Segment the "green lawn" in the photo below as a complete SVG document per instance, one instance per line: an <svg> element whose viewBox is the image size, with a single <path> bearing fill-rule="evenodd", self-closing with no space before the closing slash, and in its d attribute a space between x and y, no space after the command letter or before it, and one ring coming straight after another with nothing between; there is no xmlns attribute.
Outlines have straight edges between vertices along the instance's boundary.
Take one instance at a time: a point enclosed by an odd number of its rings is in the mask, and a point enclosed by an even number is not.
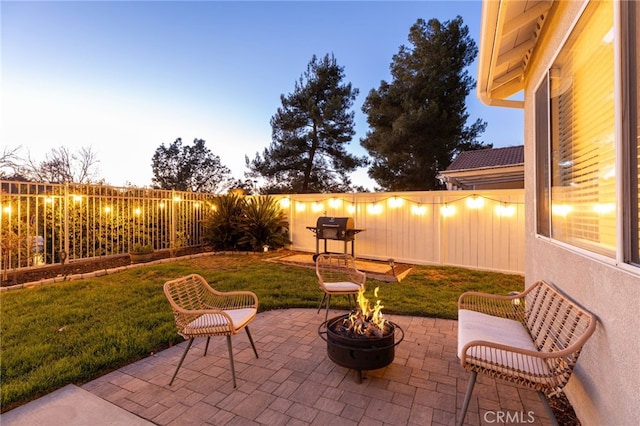
<svg viewBox="0 0 640 426"><path fill-rule="evenodd" d="M1 335L0 346L1 408L3 412L71 383L81 384L183 340L176 332L172 313L162 291L162 285L167 280L191 273L200 273L216 288L223 291L245 289L254 291L259 297L260 311L294 307L317 308L321 296L314 270L263 261L274 254L253 254L218 255L143 267L105 276L0 293L0 315ZM379 285L379 298L384 306L384 313L456 319L456 301L462 292L472 290L501 294L524 289L523 276L474 271L460 268L418 266L400 284L367 280L367 297L373 299L373 289ZM335 297L331 307L347 308L346 298Z"/></svg>

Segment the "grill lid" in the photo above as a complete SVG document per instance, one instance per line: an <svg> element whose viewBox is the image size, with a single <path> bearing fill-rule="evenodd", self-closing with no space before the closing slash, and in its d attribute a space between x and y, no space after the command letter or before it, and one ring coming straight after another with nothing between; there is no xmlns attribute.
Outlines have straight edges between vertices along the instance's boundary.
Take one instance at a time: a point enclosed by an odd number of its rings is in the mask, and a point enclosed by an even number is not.
<svg viewBox="0 0 640 426"><path fill-rule="evenodd" d="M330 239L337 239L344 240L353 238L354 233L349 231L354 228L354 220L350 217L318 217L316 226L317 238Z"/></svg>
<svg viewBox="0 0 640 426"><path fill-rule="evenodd" d="M316 227L320 229L329 229L334 228L340 230L346 230L354 228L354 222L353 218L349 217L326 217L322 216L317 219Z"/></svg>

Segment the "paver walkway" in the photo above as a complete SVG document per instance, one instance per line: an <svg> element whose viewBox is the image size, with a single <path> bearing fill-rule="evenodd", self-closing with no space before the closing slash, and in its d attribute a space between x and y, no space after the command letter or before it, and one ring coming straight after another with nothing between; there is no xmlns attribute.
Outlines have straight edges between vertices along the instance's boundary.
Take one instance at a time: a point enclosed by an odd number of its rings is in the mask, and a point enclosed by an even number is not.
<svg viewBox="0 0 640 426"><path fill-rule="evenodd" d="M254 424L279 425L455 425L456 410L461 407L469 376L460 366L456 356L457 322L452 320L387 315L389 319L400 325L405 332L405 338L396 348L395 360L386 368L367 372L363 383L357 384L355 372L334 364L326 355L326 343L318 336L318 328L324 317L324 311L319 314L313 309L286 309L259 313L250 327L260 358L255 359L245 332L232 337L238 388L233 388L225 338L212 338L207 356L203 356L205 339L196 339L172 386L168 384L185 347L183 343L134 363L86 384L82 388L142 418L159 425L250 425ZM503 382L479 376L466 419L467 425L496 424L499 415L522 419L529 424L550 424L536 393L518 388ZM330 317L345 313L331 310Z"/></svg>

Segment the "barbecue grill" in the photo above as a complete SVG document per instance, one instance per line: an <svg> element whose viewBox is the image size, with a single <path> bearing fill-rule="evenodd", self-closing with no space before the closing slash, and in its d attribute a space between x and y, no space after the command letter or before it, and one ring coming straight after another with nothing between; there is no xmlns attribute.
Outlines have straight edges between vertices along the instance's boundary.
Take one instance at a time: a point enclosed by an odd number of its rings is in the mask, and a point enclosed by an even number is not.
<svg viewBox="0 0 640 426"><path fill-rule="evenodd" d="M319 254L319 241L324 239L324 252L327 252L327 240L339 240L344 242L344 253L347 253L347 243L351 241L351 255L354 256L354 247L355 235L360 232L364 231L364 229L356 229L354 226L354 220L350 217L326 217L322 216L317 219L316 227L309 226L306 228L315 233L316 241L316 255Z"/></svg>

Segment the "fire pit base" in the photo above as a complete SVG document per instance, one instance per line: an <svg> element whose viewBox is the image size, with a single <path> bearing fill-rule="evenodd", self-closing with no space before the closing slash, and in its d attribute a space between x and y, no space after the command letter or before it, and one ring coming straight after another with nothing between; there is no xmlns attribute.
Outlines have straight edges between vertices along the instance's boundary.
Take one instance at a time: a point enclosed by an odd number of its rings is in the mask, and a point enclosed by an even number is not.
<svg viewBox="0 0 640 426"><path fill-rule="evenodd" d="M327 355L336 364L346 368L356 370L356 379L358 383L362 383L363 371L380 369L392 363L395 355L395 347L404 339L404 333L401 327L391 321L387 321L391 328L390 332L382 337L359 337L355 338L336 331L337 326L350 315L346 314L328 320L320 325L318 333L327 343ZM395 331L400 331L400 339L396 341Z"/></svg>

